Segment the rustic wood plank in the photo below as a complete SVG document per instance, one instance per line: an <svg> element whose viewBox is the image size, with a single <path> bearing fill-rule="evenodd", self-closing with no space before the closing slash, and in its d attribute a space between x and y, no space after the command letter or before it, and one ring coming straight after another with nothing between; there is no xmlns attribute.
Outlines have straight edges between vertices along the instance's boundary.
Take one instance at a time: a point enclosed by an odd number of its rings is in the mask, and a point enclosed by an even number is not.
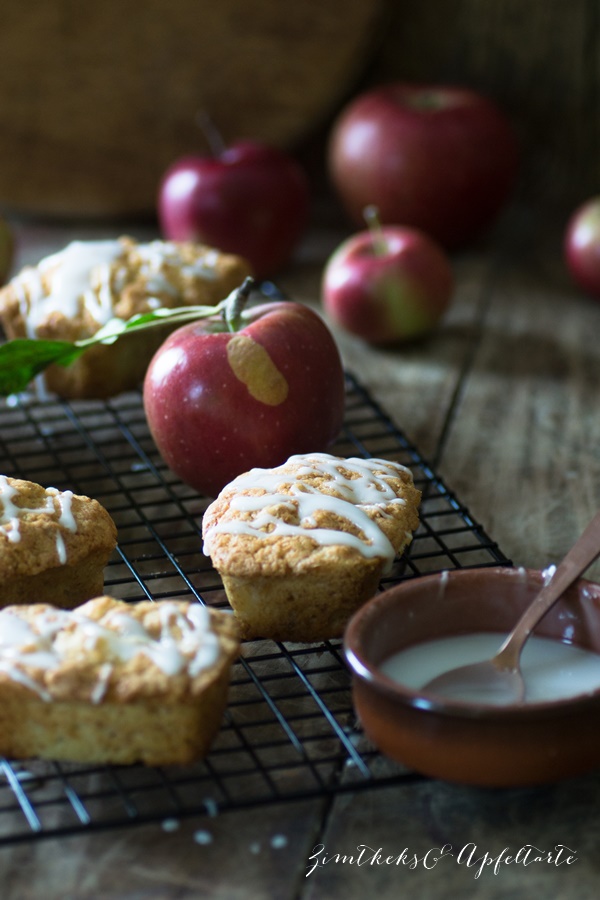
<svg viewBox="0 0 600 900"><path fill-rule="evenodd" d="M579 293L566 277L555 234L546 236L541 252L535 244L524 248L524 255L505 268L492 288L482 341L465 385L440 463L441 472L510 557L518 564L540 567L559 560L596 511L600 494L599 422L596 410L600 388L600 349L596 338L600 328L600 305Z"/></svg>
<svg viewBox="0 0 600 900"><path fill-rule="evenodd" d="M596 812L600 798L600 776L596 774L541 788L502 790L481 789L428 780L336 800L327 828L319 841L325 849L317 859L332 858L308 876L304 900L343 897L347 900L360 900L374 892L379 897L415 896L422 900L447 900L450 896L468 900L527 900L534 896L564 900L593 897L599 829ZM506 847L505 855L515 856L522 847L533 845L546 853L562 843L572 851L578 861L558 866L547 863L500 863L494 874L494 861ZM399 857L404 849L409 863L368 862L381 849L380 858ZM356 860L364 845L363 865L349 862L350 856ZM481 860L487 852L492 862L484 866ZM443 856L435 849L445 847L449 854ZM414 854L419 861L410 867ZM484 869L477 879L478 868Z"/></svg>
<svg viewBox="0 0 600 900"><path fill-rule="evenodd" d="M197 900L200 896L222 900L295 900L299 884L303 886L306 860L312 849L323 803L317 800L184 820L168 819L159 823L28 842L0 848L0 871L3 898L62 900L67 897L88 900L101 898L176 897L180 900Z"/></svg>

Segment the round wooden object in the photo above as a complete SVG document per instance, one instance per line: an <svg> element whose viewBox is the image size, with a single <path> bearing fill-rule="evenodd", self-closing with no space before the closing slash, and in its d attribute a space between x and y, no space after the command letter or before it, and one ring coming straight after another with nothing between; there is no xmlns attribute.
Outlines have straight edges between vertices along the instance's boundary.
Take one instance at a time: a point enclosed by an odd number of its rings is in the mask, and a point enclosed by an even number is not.
<svg viewBox="0 0 600 900"><path fill-rule="evenodd" d="M208 144L198 123L200 115L209 115L226 142L250 136L292 149L331 113L360 74L372 48L383 4L380 0L303 0L294 4L279 0L147 0L142 4L124 0L83 3L70 0L30 0L5 6L0 31L0 208L38 214L76 216L127 216L154 211L159 177L176 157L191 152L208 153Z"/></svg>

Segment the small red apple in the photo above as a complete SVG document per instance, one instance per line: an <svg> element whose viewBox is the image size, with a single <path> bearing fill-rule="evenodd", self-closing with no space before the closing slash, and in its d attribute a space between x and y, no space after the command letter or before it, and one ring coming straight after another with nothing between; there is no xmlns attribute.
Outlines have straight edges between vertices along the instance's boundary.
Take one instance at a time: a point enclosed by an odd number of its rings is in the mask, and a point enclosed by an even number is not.
<svg viewBox="0 0 600 900"><path fill-rule="evenodd" d="M239 254L249 261L257 278L273 275L290 259L308 221L310 191L307 177L299 163L283 150L259 142L246 140L235 143L213 156L191 155L178 160L166 171L159 188L158 215L162 234L166 239L201 241L224 251Z"/></svg>
<svg viewBox="0 0 600 900"><path fill-rule="evenodd" d="M372 343L392 343L421 337L433 329L449 305L453 289L453 275L450 262L445 252L432 238L417 229L400 226L387 225L377 229L373 227L350 237L340 245L327 262L322 281L322 303L332 322Z"/></svg>
<svg viewBox="0 0 600 900"><path fill-rule="evenodd" d="M592 296L600 298L600 195L590 199L578 207L571 216L566 227L563 244L565 260L569 271L576 284Z"/></svg>
<svg viewBox="0 0 600 900"><path fill-rule="evenodd" d="M261 304L239 313L235 311L236 295L234 291L232 307L225 318L217 316L183 326L170 335L152 359L145 378L143 392L144 407L151 434L164 461L184 481L202 493L213 497L233 478L252 467L276 467L295 453L325 450L336 438L342 426L345 399L343 370L337 346L323 319L309 307L293 302L280 301Z"/></svg>
<svg viewBox="0 0 600 900"><path fill-rule="evenodd" d="M464 87L393 83L378 86L349 102L332 126L328 149L329 174L342 202L352 219L358 224L366 204L376 204L383 224L409 225L426 231L446 247L455 249L478 237L492 222L507 199L515 181L518 158L517 143L514 130L506 115L487 97Z"/></svg>

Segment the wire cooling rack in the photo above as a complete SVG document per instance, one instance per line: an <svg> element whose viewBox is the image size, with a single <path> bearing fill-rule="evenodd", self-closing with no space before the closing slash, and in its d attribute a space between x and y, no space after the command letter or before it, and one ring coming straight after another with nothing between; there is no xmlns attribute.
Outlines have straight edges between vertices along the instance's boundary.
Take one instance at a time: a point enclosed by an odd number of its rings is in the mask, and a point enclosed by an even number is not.
<svg viewBox="0 0 600 900"><path fill-rule="evenodd" d="M362 735L352 706L349 673L344 663L340 640L306 646L259 641L245 644L242 658L234 665L228 710L220 734L203 763L188 767L94 766L0 759L0 843L6 843L215 812L365 788L417 777L398 766L387 764ZM201 517L209 501L178 481L161 460L148 433L140 395L132 392L109 402L39 402L31 398L9 402L0 400L0 473L95 497L109 510L119 529L119 546L106 570L106 593L128 601L195 597L218 608L228 606L219 577L201 550ZM345 425L333 452L341 456L386 457L409 466L423 495L420 526L408 551L396 563L381 588L417 575L454 568L508 564L507 558L356 379L348 374Z"/></svg>

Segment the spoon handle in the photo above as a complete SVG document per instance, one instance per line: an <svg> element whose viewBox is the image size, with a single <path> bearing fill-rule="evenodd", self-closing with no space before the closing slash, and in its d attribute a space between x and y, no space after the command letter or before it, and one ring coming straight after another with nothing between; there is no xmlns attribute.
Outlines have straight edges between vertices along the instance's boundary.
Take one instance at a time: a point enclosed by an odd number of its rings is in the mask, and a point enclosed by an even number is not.
<svg viewBox="0 0 600 900"><path fill-rule="evenodd" d="M567 589L600 555L600 512L598 512L556 569L553 575L540 591L536 599L525 611L504 642L493 660L499 669L517 669L523 645L536 625Z"/></svg>

